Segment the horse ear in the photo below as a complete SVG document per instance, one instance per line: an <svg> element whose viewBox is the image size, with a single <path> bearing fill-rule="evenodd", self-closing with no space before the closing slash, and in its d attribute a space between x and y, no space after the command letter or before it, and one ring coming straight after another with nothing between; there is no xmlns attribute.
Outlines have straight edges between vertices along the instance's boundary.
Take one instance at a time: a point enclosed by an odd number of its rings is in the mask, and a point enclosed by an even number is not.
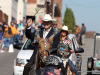
<svg viewBox="0 0 100 75"><path fill-rule="evenodd" d="M51 44L52 43L53 37L52 35L48 40Z"/></svg>
<svg viewBox="0 0 100 75"><path fill-rule="evenodd" d="M37 35L37 40L40 41L41 39L39 35Z"/></svg>

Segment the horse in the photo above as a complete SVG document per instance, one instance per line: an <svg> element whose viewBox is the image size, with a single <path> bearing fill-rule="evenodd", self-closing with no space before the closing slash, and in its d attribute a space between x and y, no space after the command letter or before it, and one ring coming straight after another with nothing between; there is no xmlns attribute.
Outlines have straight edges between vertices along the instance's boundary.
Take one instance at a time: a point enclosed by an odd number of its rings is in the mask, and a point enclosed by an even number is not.
<svg viewBox="0 0 100 75"><path fill-rule="evenodd" d="M38 47L38 51L36 57L36 62L37 66L36 64L36 69L37 71L40 67L44 67L45 65L45 63L46 57L50 55L50 51L51 45L53 38L53 36L52 36L48 39L43 39L39 37L41 36L37 35L37 39L39 44Z"/></svg>

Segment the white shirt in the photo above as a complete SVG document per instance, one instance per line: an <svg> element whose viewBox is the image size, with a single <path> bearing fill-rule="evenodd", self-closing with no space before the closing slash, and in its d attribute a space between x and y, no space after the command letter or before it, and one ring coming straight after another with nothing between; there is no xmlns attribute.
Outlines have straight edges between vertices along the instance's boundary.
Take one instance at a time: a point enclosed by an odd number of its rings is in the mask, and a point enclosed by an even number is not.
<svg viewBox="0 0 100 75"><path fill-rule="evenodd" d="M43 34L43 39L45 39L51 29L51 27L47 30L44 29Z"/></svg>

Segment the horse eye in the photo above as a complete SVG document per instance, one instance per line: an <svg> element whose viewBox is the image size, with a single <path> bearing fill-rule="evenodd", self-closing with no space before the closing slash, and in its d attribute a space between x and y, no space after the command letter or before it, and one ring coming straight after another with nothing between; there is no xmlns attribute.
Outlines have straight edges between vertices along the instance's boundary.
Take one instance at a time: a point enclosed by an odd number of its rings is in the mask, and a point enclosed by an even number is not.
<svg viewBox="0 0 100 75"><path fill-rule="evenodd" d="M39 48L41 48L40 45Z"/></svg>

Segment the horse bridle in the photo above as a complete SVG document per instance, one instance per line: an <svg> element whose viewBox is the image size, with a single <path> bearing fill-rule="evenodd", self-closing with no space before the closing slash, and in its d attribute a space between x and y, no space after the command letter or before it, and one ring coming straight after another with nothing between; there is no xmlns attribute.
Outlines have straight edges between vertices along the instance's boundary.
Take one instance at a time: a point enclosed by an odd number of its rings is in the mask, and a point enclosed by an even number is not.
<svg viewBox="0 0 100 75"><path fill-rule="evenodd" d="M44 51L48 52L48 56L50 54L48 50L43 50L40 54L40 58L42 55L42 53L46 52Z"/></svg>
<svg viewBox="0 0 100 75"><path fill-rule="evenodd" d="M41 60L43 56L42 55L45 51L49 54L48 55L50 54L48 50L47 49L47 42L48 40L46 38L44 46L44 50L42 51L41 52L39 55L41 58ZM38 43L40 43L45 39L43 39Z"/></svg>

